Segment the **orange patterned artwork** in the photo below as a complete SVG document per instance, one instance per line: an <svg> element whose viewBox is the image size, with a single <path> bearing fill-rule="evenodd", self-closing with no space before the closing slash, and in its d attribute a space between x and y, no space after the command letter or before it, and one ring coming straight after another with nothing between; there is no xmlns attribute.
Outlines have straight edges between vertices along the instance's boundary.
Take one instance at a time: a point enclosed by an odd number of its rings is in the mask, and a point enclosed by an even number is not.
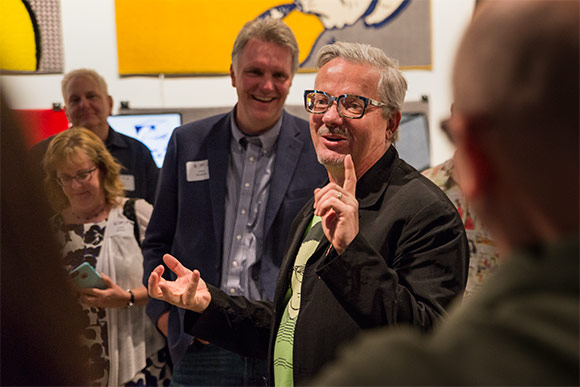
<svg viewBox="0 0 580 387"><path fill-rule="evenodd" d="M337 40L365 42L383 48L387 54L398 59L402 68L431 69L430 0L293 0L163 0L115 0L119 73L123 75L146 74L228 74L231 61L230 54L236 35L246 22L257 17L272 17L281 19L295 32L300 48L300 72L314 71L314 54L323 45Z"/></svg>

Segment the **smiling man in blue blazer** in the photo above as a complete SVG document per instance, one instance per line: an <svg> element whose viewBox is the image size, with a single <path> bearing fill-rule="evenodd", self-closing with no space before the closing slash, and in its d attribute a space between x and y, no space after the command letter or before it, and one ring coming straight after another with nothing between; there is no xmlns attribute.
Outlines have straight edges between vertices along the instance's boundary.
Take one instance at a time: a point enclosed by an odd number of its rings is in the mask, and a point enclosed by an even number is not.
<svg viewBox="0 0 580 387"><path fill-rule="evenodd" d="M286 241L292 220L311 197L314 189L323 183L327 175L325 169L318 163L310 137L308 123L285 112L283 106L298 66L298 46L292 31L281 21L258 19L245 24L234 44L230 77L238 95L238 102L231 112L190 123L176 129L169 143L161 175L155 207L143 245L144 257L144 284L154 268L163 263L162 256L167 252L180 257L187 266L199 268L205 275L206 281L232 295L242 295L254 300L272 300ZM167 337L174 365L173 385L250 385L263 384L266 368L265 360L246 358L183 334L183 310L162 301L150 299L147 309L148 314Z"/></svg>

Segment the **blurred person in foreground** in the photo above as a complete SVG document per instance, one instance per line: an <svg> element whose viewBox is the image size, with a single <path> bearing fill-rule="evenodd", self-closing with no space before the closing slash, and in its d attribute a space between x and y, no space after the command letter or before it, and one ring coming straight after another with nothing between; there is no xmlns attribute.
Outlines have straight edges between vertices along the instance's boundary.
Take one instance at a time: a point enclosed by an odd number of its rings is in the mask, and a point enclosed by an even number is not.
<svg viewBox="0 0 580 387"><path fill-rule="evenodd" d="M421 173L435 183L449 198L456 207L464 225L469 245L469 266L468 277L464 294L464 299L470 298L473 294L477 293L483 284L496 273L503 260L489 231L482 222L480 217L474 213L473 209L470 204L466 201L459 184L454 158L454 156L444 162L428 169Z"/></svg>
<svg viewBox="0 0 580 387"><path fill-rule="evenodd" d="M410 331L380 331L367 335L343 353L339 361L329 367L313 383L318 385L579 385L580 344L579 233L579 92L580 3L576 1L484 1L462 39L455 62L453 85L455 106L452 117L445 125L457 148L455 159L460 184L467 199L486 223L506 260L497 272L468 303L458 305L431 335L422 338Z"/></svg>
<svg viewBox="0 0 580 387"><path fill-rule="evenodd" d="M157 266L149 278L149 294L186 309L184 329L192 335L232 350L268 358L270 384L285 386L302 384L335 357L337 349L363 330L388 325L410 325L422 332L430 331L446 313L448 305L464 291L467 274L468 254L464 228L455 208L442 191L399 157L392 143L399 126L407 83L394 61L378 48L356 43L337 42L320 49L317 60L318 72L313 89L304 92L305 107L310 113L310 133L319 162L327 169L328 181L323 188L314 190L314 195L297 215L290 230L273 302L252 302L242 297L233 297L201 280L199 270L191 271L167 253L164 262L177 276L174 282L162 278L165 266Z"/></svg>
<svg viewBox="0 0 580 387"><path fill-rule="evenodd" d="M79 298L85 319L84 344L90 356L88 369L94 385L131 385L136 384L161 385L170 379L164 339L145 315L147 291L141 280L143 272L142 265L143 258L140 246L153 207L143 199L128 199L123 196L123 186L119 176L121 167L107 150L103 142L89 129L73 127L55 136L49 145L43 162L46 176L47 194L57 214L51 219L61 250L65 269L70 270L86 262L100 272L106 285L106 289L88 288L78 288Z"/></svg>
<svg viewBox="0 0 580 387"><path fill-rule="evenodd" d="M8 106L6 94L2 93L0 97L2 136L0 143L1 172L0 269L1 276L0 309L1 330L0 347L0 386L78 386L87 385L89 380L84 360L86 353L81 347L82 315L76 306L74 289L62 267L59 251L48 224L49 206L42 189L42 180L38 168L31 168L25 156L26 152L23 134Z"/></svg>
<svg viewBox="0 0 580 387"><path fill-rule="evenodd" d="M479 216L473 211L470 204L466 201L459 184L455 165L454 156L442 163L423 171L422 174L427 177L437 185L450 199L456 207L465 227L469 245L469 251L470 255L468 277L466 287L464 294L464 299L469 298L479 290L483 284L496 273L503 260L491 235ZM477 10L482 1L476 0L475 3L474 12ZM452 103L451 108L451 116L454 108Z"/></svg>
<svg viewBox="0 0 580 387"><path fill-rule="evenodd" d="M113 107L113 98L108 93L107 85L103 77L94 70L81 68L71 71L64 76L61 82L61 89L64 102L64 109L69 122L75 127L83 127L89 129L101 139L110 153L122 166L120 177L126 196L132 198L143 198L153 205L159 171L152 157L150 150L141 142L133 138L117 132L109 126L107 119L112 113ZM55 136L51 136L33 146L29 153L33 166L41 166L43 158L48 146Z"/></svg>

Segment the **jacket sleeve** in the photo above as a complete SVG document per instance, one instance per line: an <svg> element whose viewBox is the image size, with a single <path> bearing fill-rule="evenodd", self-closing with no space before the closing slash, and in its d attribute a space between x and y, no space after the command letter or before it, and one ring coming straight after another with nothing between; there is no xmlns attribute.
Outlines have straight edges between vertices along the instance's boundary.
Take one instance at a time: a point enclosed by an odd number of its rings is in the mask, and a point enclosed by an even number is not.
<svg viewBox="0 0 580 387"><path fill-rule="evenodd" d="M462 294L466 282L469 256L464 228L458 215L449 206L443 207L437 203L433 203L419 210L403 228L397 244L395 256L388 260L359 233L340 257L333 249L318 266L317 272L331 290L337 300L362 329L367 329L385 325L410 324L425 330L431 329L437 320L443 316L450 302L457 296ZM392 262L391 267L386 264Z"/></svg>
<svg viewBox="0 0 580 387"><path fill-rule="evenodd" d="M186 310L184 328L185 332L195 337L209 341L221 347L241 355L266 359L268 354L270 334L273 316L273 303L266 301L251 301L241 296L229 296L219 289L208 284L212 299L208 309L201 314Z"/></svg>
<svg viewBox="0 0 580 387"><path fill-rule="evenodd" d="M177 207L178 203L177 196L177 149L175 135L175 131L169 142L166 155L160 177L158 195L145 236L142 246L144 259L143 283L147 287L150 274L157 266L163 264L163 255L171 252L177 221ZM147 305L147 313L155 325L160 315L171 309L168 303L150 298ZM169 278L170 269L165 269L164 277Z"/></svg>

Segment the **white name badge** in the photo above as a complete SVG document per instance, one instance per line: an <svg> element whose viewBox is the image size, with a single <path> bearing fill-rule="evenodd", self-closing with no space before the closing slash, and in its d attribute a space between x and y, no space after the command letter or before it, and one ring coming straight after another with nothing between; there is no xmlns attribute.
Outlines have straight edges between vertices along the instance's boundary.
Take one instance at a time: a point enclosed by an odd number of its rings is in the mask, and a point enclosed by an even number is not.
<svg viewBox="0 0 580 387"><path fill-rule="evenodd" d="M111 226L111 235L123 236L127 236L129 235L134 236L134 228L133 224L129 221L125 219L119 219L115 221L114 221Z"/></svg>
<svg viewBox="0 0 580 387"><path fill-rule="evenodd" d="M202 160L200 161L190 161L186 162L186 179L188 182L208 180L209 178L209 169L208 160Z"/></svg>
<svg viewBox="0 0 580 387"><path fill-rule="evenodd" d="M134 191L135 189L135 177L132 175L125 175L121 174L120 177L122 183L123 183L125 191Z"/></svg>

